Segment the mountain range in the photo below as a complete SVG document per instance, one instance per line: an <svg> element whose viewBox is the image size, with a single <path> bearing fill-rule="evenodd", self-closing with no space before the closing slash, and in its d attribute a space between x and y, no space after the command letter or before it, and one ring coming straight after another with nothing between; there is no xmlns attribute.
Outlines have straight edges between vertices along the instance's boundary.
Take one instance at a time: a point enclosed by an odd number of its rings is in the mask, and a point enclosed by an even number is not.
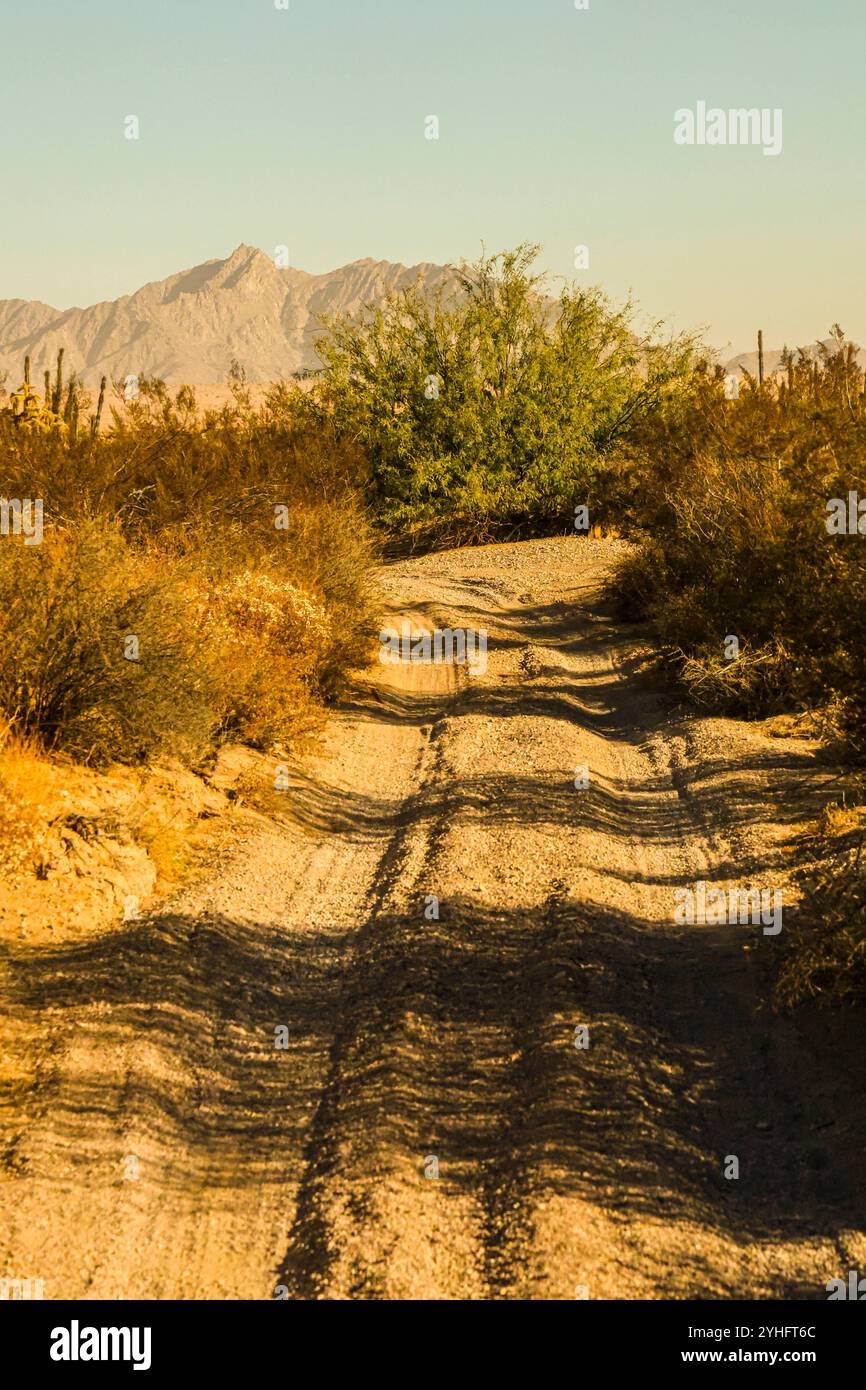
<svg viewBox="0 0 866 1390"><path fill-rule="evenodd" d="M75 372L87 385L95 385L103 374L116 381L130 374L157 376L172 384L224 384L233 360L241 363L250 382L268 382L320 366L314 346L322 314L355 314L364 306L423 277L430 291L449 281L453 273L449 267L426 262L411 267L366 258L317 276L294 268L279 269L272 258L253 246L241 244L226 259L215 259L146 285L134 293L87 307L58 310L42 302L17 299L0 300L0 378L5 372L7 389L19 385L25 354L31 356L31 380L40 387L43 370L54 367L59 347L65 348L65 375ZM756 374L758 354L748 351L730 359L725 366L734 372L741 364ZM767 350L764 367L768 374L778 368L780 350Z"/></svg>
<svg viewBox="0 0 866 1390"><path fill-rule="evenodd" d="M0 300L0 373L7 372L7 388L20 382L24 356L31 355L31 380L39 387L43 370L54 367L59 347L65 348L64 375L74 372L89 386L103 375L120 380L130 374L157 376L172 384L224 383L234 359L242 365L249 381L270 381L319 365L313 341L321 331L320 314L355 313L367 302L375 302L423 277L432 290L452 275L447 267L424 263L411 267L366 258L317 276L292 268L279 269L272 258L254 247L241 244L227 259L215 259L144 286L133 294L87 307L58 310L42 302L17 299Z"/></svg>
<svg viewBox="0 0 866 1390"><path fill-rule="evenodd" d="M739 368L743 368L756 378L759 371L759 359L757 351L741 352L724 364L730 373L737 373ZM782 370L782 349L764 350L764 370L767 377ZM795 353L802 347L808 357L814 360L819 357L819 346L817 342L809 344L789 344ZM856 356L861 369L866 369L866 350L861 348ZM822 340L824 346L832 351L835 345L832 338Z"/></svg>

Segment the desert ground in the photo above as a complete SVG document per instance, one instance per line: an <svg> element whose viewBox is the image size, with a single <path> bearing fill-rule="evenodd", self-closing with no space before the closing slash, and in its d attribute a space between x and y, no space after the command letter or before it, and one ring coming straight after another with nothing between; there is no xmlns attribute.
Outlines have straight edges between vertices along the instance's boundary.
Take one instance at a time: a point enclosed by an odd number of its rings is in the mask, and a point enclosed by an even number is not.
<svg viewBox="0 0 866 1390"><path fill-rule="evenodd" d="M865 1262L863 1058L833 1011L780 1015L765 1005L774 941L752 926L699 927L674 924L674 888L696 882L778 884L795 912L799 851L834 785L816 743L680 707L648 671L646 633L616 622L602 588L622 543L573 538L459 550L398 561L381 571L383 622L486 629L489 665L483 674L450 665L374 665L332 717L320 748L292 763L283 819L262 819L223 849L203 875L140 919L65 940L60 919L51 941L10 940L2 968L5 1103L0 1111L0 1275L43 1278L46 1298L274 1299L562 1299L825 1298L825 1281ZM730 1155L739 1157L739 1179L723 1176Z"/></svg>

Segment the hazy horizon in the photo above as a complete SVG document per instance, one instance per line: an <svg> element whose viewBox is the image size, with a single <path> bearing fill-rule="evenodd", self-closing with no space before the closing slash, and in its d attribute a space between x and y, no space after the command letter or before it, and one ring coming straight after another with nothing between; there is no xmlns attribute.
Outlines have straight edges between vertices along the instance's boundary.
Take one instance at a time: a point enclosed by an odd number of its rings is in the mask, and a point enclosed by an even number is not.
<svg viewBox="0 0 866 1390"><path fill-rule="evenodd" d="M195 265L177 266L165 276L143 282L115 297L119 299L130 297L148 285L169 279L179 274L185 274L210 263L218 264L227 262L243 245L268 257L268 252L263 248L242 242L222 255L209 257ZM786 347L793 349L814 347L819 341L829 341L828 326L808 338L771 341L764 333L764 349L768 354ZM757 341L728 344L716 342L709 331L704 336L708 347L718 349L725 357L724 349L730 345L729 358L757 354ZM287 269L314 277L320 277L366 261L386 263L384 259L372 256L358 256L340 266L329 267L322 271L311 271L304 267L292 265ZM90 303L64 304L51 304L47 301L31 301L44 303L61 313L95 308L102 304L116 302L109 298L101 298ZM410 270L418 266L437 264L427 261L411 263L399 262ZM550 288L554 290L553 277L547 272L551 283ZM19 297L17 296L2 296L0 300ZM856 336L848 333L849 339Z"/></svg>
<svg viewBox="0 0 866 1390"><path fill-rule="evenodd" d="M36 299L61 310L112 300L249 243L267 252L287 244L292 266L317 275L360 259L446 263L530 241L542 243L540 267L559 278L600 285L617 300L633 291L644 313L679 328L702 328L719 349L750 350L760 326L768 346L815 342L838 319L851 338L866 340L866 294L859 271L859 228L866 206L858 127L848 114L848 93L857 89L866 15L855 0L766 0L758 12L743 0L719 7L680 0L591 0L587 11L566 0L410 6L383 0L373 9L336 0L329 4L189 0L180 10L157 0L145 11L129 3L83 0L74 9L54 3L3 17L9 54L39 52L39 64L10 63L0 107L13 162L0 238L0 298ZM674 113L699 105L781 112L777 157L754 145L677 145ZM574 268L576 246L589 247L589 268ZM138 139L126 139L128 116L139 121ZM439 139L426 139L433 114L439 120Z"/></svg>

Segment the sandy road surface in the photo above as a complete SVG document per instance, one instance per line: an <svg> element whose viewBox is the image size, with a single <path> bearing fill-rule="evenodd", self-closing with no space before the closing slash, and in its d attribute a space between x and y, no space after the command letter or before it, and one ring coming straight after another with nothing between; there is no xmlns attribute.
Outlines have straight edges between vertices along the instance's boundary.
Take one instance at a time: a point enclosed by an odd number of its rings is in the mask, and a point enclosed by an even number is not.
<svg viewBox="0 0 866 1390"><path fill-rule="evenodd" d="M745 725L684 714L643 680L635 635L610 621L598 585L619 544L553 540L428 556L389 566L384 581L389 617L487 628L490 660L486 674L422 665L378 669L330 723L324 754L299 766L289 798L295 822L241 843L221 866L154 917L76 945L12 950L3 964L5 1102L0 1117L0 1275L44 1279L46 1297L271 1298L279 1286L294 1298L561 1298L822 1297L825 1280L866 1262L861 1162L864 1140L863 1074L836 1019L793 1023L757 1009L764 976L754 927L675 927L673 888L698 881L790 887L791 846L821 802L827 778L808 743L771 740ZM740 1180L724 1179L726 1155L740 1158ZM589 1027L589 1049L574 1047L576 1025ZM589 767L589 787L574 787L578 766ZM274 1047L277 1027L288 1028L288 1047Z"/></svg>

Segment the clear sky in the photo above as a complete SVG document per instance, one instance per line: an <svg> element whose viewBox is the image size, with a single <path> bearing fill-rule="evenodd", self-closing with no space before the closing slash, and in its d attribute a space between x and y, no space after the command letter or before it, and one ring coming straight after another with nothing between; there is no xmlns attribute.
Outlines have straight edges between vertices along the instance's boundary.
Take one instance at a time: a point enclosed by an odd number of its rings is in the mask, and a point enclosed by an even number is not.
<svg viewBox="0 0 866 1390"><path fill-rule="evenodd" d="M267 0L0 0L0 126L4 149L0 226L0 297L36 298L61 308L111 298L249 242L269 252L286 243L293 265L319 273L358 258L443 262L532 240L543 243L542 266L554 274L600 284L617 299L632 289L645 310L683 328L705 324L717 345L749 349L760 326L768 346L811 341L838 319L850 335L866 343L866 0L592 0L584 12L571 0L290 0L286 11ZM719 107L782 108L784 148L777 158L754 146L677 146L673 112L700 102ZM590 247L590 271L573 270L576 244ZM124 138L126 116L139 117L140 139ZM424 138L428 115L439 117L440 139Z"/></svg>

